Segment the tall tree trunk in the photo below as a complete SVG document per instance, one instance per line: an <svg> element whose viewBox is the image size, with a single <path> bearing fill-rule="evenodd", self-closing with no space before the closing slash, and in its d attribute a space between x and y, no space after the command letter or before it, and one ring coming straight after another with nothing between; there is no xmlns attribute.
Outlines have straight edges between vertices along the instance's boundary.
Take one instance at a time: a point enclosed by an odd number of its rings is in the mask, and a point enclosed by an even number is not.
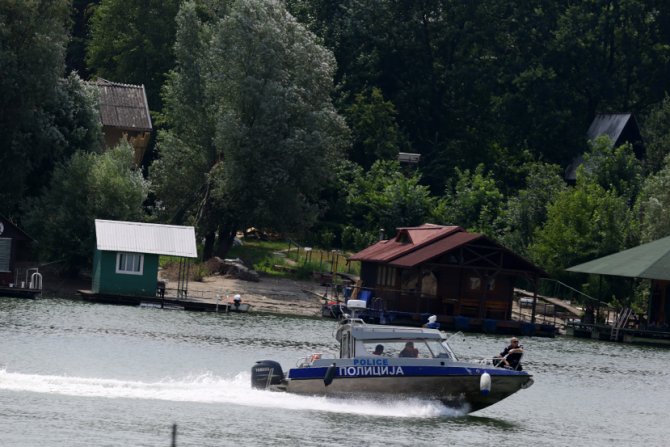
<svg viewBox="0 0 670 447"><path fill-rule="evenodd" d="M213 257L214 253L214 246L216 238L216 233L213 231L206 233L205 239L202 256L202 260L205 261Z"/></svg>
<svg viewBox="0 0 670 447"><path fill-rule="evenodd" d="M227 254L233 246L233 242L236 235L237 230L229 225L224 224L219 226L218 233L218 237L217 244L215 250L216 255L223 259Z"/></svg>

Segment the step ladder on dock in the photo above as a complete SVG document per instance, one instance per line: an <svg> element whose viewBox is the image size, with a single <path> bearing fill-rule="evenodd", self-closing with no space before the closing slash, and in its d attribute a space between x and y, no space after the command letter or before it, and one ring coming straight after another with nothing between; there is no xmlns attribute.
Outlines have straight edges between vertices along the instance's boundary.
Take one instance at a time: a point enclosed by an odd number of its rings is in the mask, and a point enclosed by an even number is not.
<svg viewBox="0 0 670 447"><path fill-rule="evenodd" d="M610 339L612 341L618 341L619 335L619 331L624 328L625 328L629 320L633 313L632 308L623 308L619 313L615 322L612 328Z"/></svg>

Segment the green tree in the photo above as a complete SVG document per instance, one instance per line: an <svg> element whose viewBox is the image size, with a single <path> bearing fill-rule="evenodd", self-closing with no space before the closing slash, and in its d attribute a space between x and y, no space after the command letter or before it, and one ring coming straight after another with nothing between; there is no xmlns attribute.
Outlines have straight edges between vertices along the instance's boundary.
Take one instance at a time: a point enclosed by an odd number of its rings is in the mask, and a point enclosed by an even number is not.
<svg viewBox="0 0 670 447"><path fill-rule="evenodd" d="M643 135L646 149L646 155L644 161L645 171L648 173L656 173L664 167L664 159L670 152L670 126L667 125L670 120L670 96L666 95L662 101L654 105L642 121L643 125L641 130Z"/></svg>
<svg viewBox="0 0 670 447"><path fill-rule="evenodd" d="M608 136L602 136L590 143L590 151L584 154L584 181L590 181L595 182L605 189L614 191L617 195L622 196L632 204L639 191L642 175L642 169L640 161L636 158L631 145L627 143L614 148Z"/></svg>
<svg viewBox="0 0 670 447"><path fill-rule="evenodd" d="M499 222L496 226L504 229L499 236L501 242L508 248L522 255L528 255L528 248L533 242L536 231L543 226L546 221L548 204L553 203L557 196L568 188L562 177L562 171L559 165L541 163L527 163L523 168L527 173L525 187L519 190L517 194L509 197L503 212L499 216Z"/></svg>
<svg viewBox="0 0 670 447"><path fill-rule="evenodd" d="M0 2L0 148L0 210L3 214L17 216L19 212L19 206L26 198L37 194L49 180L55 163L68 158L75 150L96 150L100 141L97 106L91 90L77 77L73 75L63 80L65 47L68 38L69 14L69 2L65 0L45 1L27 1L9 0Z"/></svg>
<svg viewBox="0 0 670 447"><path fill-rule="evenodd" d="M659 10L668 8L658 2L639 0L622 0L614 1L589 0L567 3L558 22L552 47L551 61L557 76L578 98L581 109L585 109L590 117L603 110L639 110L657 101L667 88L667 64L670 59L670 49L663 35L663 24Z"/></svg>
<svg viewBox="0 0 670 447"><path fill-rule="evenodd" d="M346 202L346 213L350 220L350 226L346 229L343 238L353 244L356 248L377 238L380 230L384 230L386 235L392 235L397 227L419 225L436 218L433 212L437 205L436 199L430 195L428 187L420 184L420 174L417 172L408 177L403 174L397 161L386 161L378 160L367 173L360 167L353 167L351 172L341 179L341 188L348 191Z"/></svg>
<svg viewBox="0 0 670 447"><path fill-rule="evenodd" d="M352 131L353 142L351 159L368 170L376 160L392 160L397 157L401 144L401 137L399 128L395 121L396 111L392 103L384 100L381 90L374 87L369 93L360 93L356 95L354 104L349 107L346 114L348 123Z"/></svg>
<svg viewBox="0 0 670 447"><path fill-rule="evenodd" d="M75 273L81 268L90 265L95 244L94 223L95 218L122 220L143 220L143 212L142 205L147 196L148 186L141 173L134 165L133 150L128 143L124 142L119 146L102 154L78 152L67 162L56 167L52 181L40 197L30 200L26 206L25 225L30 234L39 235L40 259L47 261L61 261L65 271Z"/></svg>
<svg viewBox="0 0 670 447"><path fill-rule="evenodd" d="M577 185L559 193L554 202L548 205L546 222L537 232L529 250L534 261L543 267L554 277L572 282L571 278L563 271L568 267L616 252L631 246L636 239L637 232L633 212L625 198L618 196L613 189L607 190L595 182L585 181L583 174L584 167L579 167Z"/></svg>
<svg viewBox="0 0 670 447"><path fill-rule="evenodd" d="M177 66L166 89L167 121L177 129L188 129L186 134L171 132L162 136L160 147L161 160L155 164L158 198L171 202L172 186L190 182L191 194L177 198L185 205L172 204L171 209L187 209L182 217L194 219L206 240L204 256L225 255L238 229L248 226L264 227L295 232L308 228L318 216L318 194L329 177L347 139L346 125L335 111L330 98L335 63L332 54L316 43L316 39L290 16L279 2L241 1L234 3L224 17L202 20L195 3L187 2L180 13L177 47ZM177 163L185 158L193 160L190 175ZM192 50L182 52L182 46ZM174 114L181 109L187 113Z"/></svg>
<svg viewBox="0 0 670 447"><path fill-rule="evenodd" d="M116 82L144 85L151 110L158 110L162 108L160 94L160 90L165 81L166 74L174 65L173 46L176 32L175 17L179 8L180 0L103 0L94 8L90 23L90 38L88 42L86 60L88 68L92 74Z"/></svg>
<svg viewBox="0 0 670 447"><path fill-rule="evenodd" d="M208 81L211 71L208 56L213 24L219 19L215 11L204 6L199 8L195 1L188 1L182 5L176 19L177 27L175 48L176 68L168 74L168 79L163 91L164 113L162 117L165 129L158 132L158 147L159 158L151 164L150 177L162 212L158 220L179 224L188 223L196 225L198 232L205 240L203 255L206 259L212 256L219 219L210 210L214 208L214 201L211 194L212 171L222 158L221 151L215 144L215 115L216 99L209 94Z"/></svg>
<svg viewBox="0 0 670 447"><path fill-rule="evenodd" d="M645 179L638 197L636 205L637 214L640 221L640 238L643 243L649 242L663 237L670 236L670 156L668 156L661 170Z"/></svg>
<svg viewBox="0 0 670 447"><path fill-rule="evenodd" d="M496 219L503 209L504 197L491 174L486 173L484 165L479 164L474 171L456 169L457 178L453 185L448 187L444 199L444 221L452 225L461 226L472 231L481 232L493 237L498 233L495 227Z"/></svg>
<svg viewBox="0 0 670 447"><path fill-rule="evenodd" d="M74 71L84 78L88 78L89 74L85 63L86 51L86 45L89 34L89 21L94 9L95 5L99 4L101 0L72 0L72 14L73 22L71 36L67 46L66 65L68 72Z"/></svg>

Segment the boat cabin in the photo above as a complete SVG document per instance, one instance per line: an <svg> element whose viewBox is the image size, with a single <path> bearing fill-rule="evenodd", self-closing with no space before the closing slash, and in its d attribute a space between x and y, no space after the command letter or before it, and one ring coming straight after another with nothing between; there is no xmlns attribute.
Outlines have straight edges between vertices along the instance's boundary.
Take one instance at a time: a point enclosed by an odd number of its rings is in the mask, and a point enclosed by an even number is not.
<svg viewBox="0 0 670 447"><path fill-rule="evenodd" d="M356 311L365 309L366 302L359 300L350 300L347 307L354 312L354 316L345 319L336 332L336 338L340 345L340 358L369 357L381 358L398 357L421 358L449 358L455 360L455 356L446 343L444 334L436 329L387 326L369 325L355 316Z"/></svg>
<svg viewBox="0 0 670 447"><path fill-rule="evenodd" d="M341 327L337 334L337 339L340 343L340 358L368 357L402 357L427 358L448 358L455 359L454 355L445 343L442 335L438 330L432 329L380 326L371 327L361 322L353 326L346 324ZM401 355L407 347L409 342L416 351L416 355ZM379 346L383 347L379 353Z"/></svg>

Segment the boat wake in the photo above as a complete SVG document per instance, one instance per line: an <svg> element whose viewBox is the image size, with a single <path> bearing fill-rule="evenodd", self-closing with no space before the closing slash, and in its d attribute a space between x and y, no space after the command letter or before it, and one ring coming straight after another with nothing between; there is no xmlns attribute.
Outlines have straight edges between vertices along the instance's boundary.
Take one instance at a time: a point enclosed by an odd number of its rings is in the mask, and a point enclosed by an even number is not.
<svg viewBox="0 0 670 447"><path fill-rule="evenodd" d="M20 392L44 393L83 397L160 400L180 402L222 403L264 408L276 408L300 411L312 411L406 418L458 417L467 414L466 409L460 410L446 407L438 402L418 399L384 400L381 404L378 400L362 399L336 399L319 396L300 396L286 393L256 390L250 387L250 373L241 373L233 378L224 378L210 374L174 379L168 378L155 382L130 381L110 379L28 374L9 372L0 368L0 390Z"/></svg>

